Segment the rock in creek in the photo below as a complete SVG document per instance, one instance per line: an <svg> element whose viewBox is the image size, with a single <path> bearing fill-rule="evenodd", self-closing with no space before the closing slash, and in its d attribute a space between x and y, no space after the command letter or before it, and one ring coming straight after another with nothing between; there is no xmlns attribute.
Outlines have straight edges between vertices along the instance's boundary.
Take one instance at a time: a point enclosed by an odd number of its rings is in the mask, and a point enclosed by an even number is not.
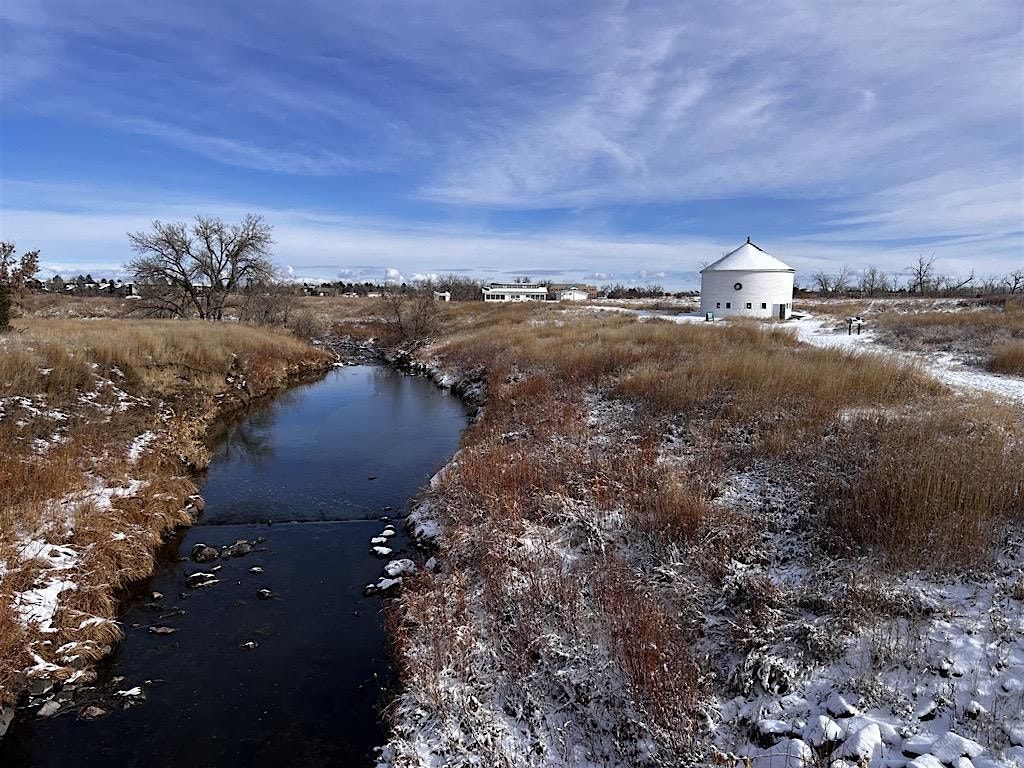
<svg viewBox="0 0 1024 768"><path fill-rule="evenodd" d="M209 586L218 582L218 580L213 573L197 572L188 576L186 583L189 588L199 588Z"/></svg>
<svg viewBox="0 0 1024 768"><path fill-rule="evenodd" d="M385 546L373 546L370 552L379 558L386 558L392 554L392 549Z"/></svg>
<svg viewBox="0 0 1024 768"><path fill-rule="evenodd" d="M108 714L108 712L100 707L92 705L82 709L79 714L80 719L89 720L97 719Z"/></svg>
<svg viewBox="0 0 1024 768"><path fill-rule="evenodd" d="M150 626L148 631L152 634L157 635L169 635L174 633L177 631L175 628L166 626Z"/></svg>
<svg viewBox="0 0 1024 768"><path fill-rule="evenodd" d="M263 600L269 600L274 596L271 590L265 588L258 590L257 595L258 599Z"/></svg>
<svg viewBox="0 0 1024 768"><path fill-rule="evenodd" d="M43 704L37 712L37 716L44 718L49 718L61 710L61 704L56 700L51 699Z"/></svg>
<svg viewBox="0 0 1024 768"><path fill-rule="evenodd" d="M253 546L250 542L243 540L239 540L230 545L221 548L220 555L224 559L243 556L253 551Z"/></svg>
<svg viewBox="0 0 1024 768"><path fill-rule="evenodd" d="M376 584L367 584L363 591L364 595L369 596L385 593L401 584L403 580L401 576L392 578L381 577Z"/></svg>
<svg viewBox="0 0 1024 768"><path fill-rule="evenodd" d="M203 563L211 561L215 559L219 556L218 550L212 547L202 543L197 543L193 548L191 554L191 558L194 562Z"/></svg>
<svg viewBox="0 0 1024 768"><path fill-rule="evenodd" d="M416 574L416 564L410 559L397 559L389 562L385 567L385 572L387 576L393 578L405 575Z"/></svg>

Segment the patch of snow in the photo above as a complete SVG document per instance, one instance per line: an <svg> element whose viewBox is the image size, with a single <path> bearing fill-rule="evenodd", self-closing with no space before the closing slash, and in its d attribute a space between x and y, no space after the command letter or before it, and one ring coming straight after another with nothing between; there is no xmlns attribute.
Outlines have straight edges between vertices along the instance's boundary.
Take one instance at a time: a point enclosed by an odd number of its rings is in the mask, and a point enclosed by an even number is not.
<svg viewBox="0 0 1024 768"><path fill-rule="evenodd" d="M13 605L22 623L26 625L36 625L43 633L49 633L57 631L51 626L52 619L57 607L60 594L67 590L77 589L77 582L60 579L48 579L40 586L14 594Z"/></svg>
<svg viewBox="0 0 1024 768"><path fill-rule="evenodd" d="M430 501L423 501L411 510L407 517L407 525L414 538L422 542L435 544L439 543L443 535L441 524L432 511Z"/></svg>
<svg viewBox="0 0 1024 768"><path fill-rule="evenodd" d="M128 452L128 459L133 464L137 462L146 448L155 438L156 434L150 430L136 437L130 446Z"/></svg>

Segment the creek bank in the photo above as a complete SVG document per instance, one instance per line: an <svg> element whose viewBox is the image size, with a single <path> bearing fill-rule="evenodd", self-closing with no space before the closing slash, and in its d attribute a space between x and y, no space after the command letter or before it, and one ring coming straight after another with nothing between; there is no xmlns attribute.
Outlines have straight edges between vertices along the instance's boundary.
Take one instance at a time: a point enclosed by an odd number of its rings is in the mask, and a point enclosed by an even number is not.
<svg viewBox="0 0 1024 768"><path fill-rule="evenodd" d="M172 516L150 515L147 529L115 531L112 539L136 550L135 561L148 564L129 581L118 586L100 585L111 592L112 614L76 618L77 629L103 628L102 640L87 639L65 643L54 649L50 639L31 646L48 646L30 652L35 663L14 675L14 701L0 705L0 741L21 712L50 718L76 707L90 707L101 698L109 704L109 695L118 691L96 692L93 688L82 698L82 691L96 680L95 665L112 653L123 634L114 616L135 585L148 579L156 568L155 551L178 531L196 523L205 508L205 499L195 491L209 455L205 445L212 437L217 424L287 389L322 375L334 365L330 360L319 356L287 367L282 377L264 382L250 380L237 366L237 357L224 377L228 389L204 401L206 409L194 413L195 402L179 409L184 413L175 425L149 431L133 443L131 461L136 463L142 450L159 450L171 459L171 466L161 466L161 475L133 479L129 493L113 493L128 500L138 498L145 509L155 497L162 506L174 505L178 511ZM66 589L92 588L78 571L80 555L73 547L51 547L69 553L70 567L60 565L62 583ZM150 489L168 476L180 476L186 481L173 486L176 494L161 486L157 495ZM57 623L60 592L53 597L53 621L59 625L47 630L52 633L66 629ZM154 547L148 543L155 534L157 543ZM92 710L90 718L101 716ZM132 699L121 697L121 703Z"/></svg>
<svg viewBox="0 0 1024 768"><path fill-rule="evenodd" d="M378 365L336 368L324 382L291 391L233 422L223 434L202 489L207 505L199 524L173 538L154 577L124 607L120 618L129 637L100 669L100 684L112 675L125 681L103 689L105 695L45 719L20 717L0 751L0 757L40 766L59 765L60 752L81 755L79 766L101 765L101 755L151 754L155 765L170 765L171 757L198 764L234 764L269 765L312 762L352 765L385 737L378 730L376 702L391 678L384 624L377 602L362 597L363 586L381 576L398 579L410 575L411 547L396 513L452 454L466 423L466 408L423 378L404 376ZM394 554L382 563L368 555L368 540L382 537ZM126 715L118 691L136 688L147 698ZM210 574L217 582L190 590L185 580L194 573ZM83 707L94 706L108 713L86 726ZM173 737L184 730L194 735L195 750ZM145 681L161 681L158 693Z"/></svg>

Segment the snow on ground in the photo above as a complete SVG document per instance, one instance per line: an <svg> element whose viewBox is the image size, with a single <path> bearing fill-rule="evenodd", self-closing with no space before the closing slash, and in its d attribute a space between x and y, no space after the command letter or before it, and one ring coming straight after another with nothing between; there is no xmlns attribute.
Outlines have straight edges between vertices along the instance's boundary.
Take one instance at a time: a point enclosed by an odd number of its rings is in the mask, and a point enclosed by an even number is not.
<svg viewBox="0 0 1024 768"><path fill-rule="evenodd" d="M626 307L614 306L606 306L589 304L583 306L582 309L630 314L643 318L651 318L664 320L676 323L707 322L703 313L696 312L673 314L658 312L654 310L635 309Z"/></svg>
<svg viewBox="0 0 1024 768"><path fill-rule="evenodd" d="M806 490L767 458L721 478L716 505L743 513L757 525L747 549L741 549L728 565L724 586L704 582L685 554L668 565L679 590L704 609L697 649L716 675L716 690L741 689L739 695L718 697L713 701L711 739L721 752L749 765L768 767L826 765L903 766L916 757L920 766L1024 766L1024 536L1014 538L989 572L939 576L887 573L858 561L830 561L814 547L816 517ZM668 437L663 446L664 461L686 463L690 448ZM735 631L751 611L763 615L752 631L745 628L745 651L737 645ZM749 594L764 594L748 607ZM774 586L762 593L754 593L767 583Z"/></svg>
<svg viewBox="0 0 1024 768"><path fill-rule="evenodd" d="M37 625L40 631L48 633L57 631L51 624L53 616L56 611L60 594L64 591L77 588L77 582L56 578L52 578L45 581L40 585L14 595L13 606L18 613L22 623L26 625Z"/></svg>
<svg viewBox="0 0 1024 768"><path fill-rule="evenodd" d="M150 443L155 439L156 433L151 431L147 431L135 438L129 448L128 453L128 458L131 463L137 463L142 454Z"/></svg>
<svg viewBox="0 0 1024 768"><path fill-rule="evenodd" d="M799 340L814 346L861 350L878 353L894 353L919 361L927 371L952 389L959 391L987 394L1024 404L1024 378L988 372L962 365L954 356L947 353L918 353L893 349L878 342L874 334L869 330L848 335L846 329L836 329L841 322L834 319L809 315L792 322L791 327Z"/></svg>

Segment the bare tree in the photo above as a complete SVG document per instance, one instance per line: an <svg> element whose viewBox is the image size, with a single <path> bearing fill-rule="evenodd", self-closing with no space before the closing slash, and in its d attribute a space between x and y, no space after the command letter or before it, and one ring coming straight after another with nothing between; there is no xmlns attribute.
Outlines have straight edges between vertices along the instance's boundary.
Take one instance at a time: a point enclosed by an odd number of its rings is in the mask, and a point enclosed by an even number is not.
<svg viewBox="0 0 1024 768"><path fill-rule="evenodd" d="M850 286L853 274L849 266L844 264L834 276L832 282L832 291L835 293L842 293L850 290Z"/></svg>
<svg viewBox="0 0 1024 768"><path fill-rule="evenodd" d="M981 280L978 286L979 291L985 295L991 295L1002 292L1007 287L1002 277L994 274L990 274Z"/></svg>
<svg viewBox="0 0 1024 768"><path fill-rule="evenodd" d="M933 282L934 276L934 265L935 259L934 254L928 257L920 254L916 263L908 267L910 275L910 281L908 287L911 292L922 293L929 289Z"/></svg>
<svg viewBox="0 0 1024 768"><path fill-rule="evenodd" d="M829 294L832 290L832 278L830 274L820 270L811 275L811 283L817 293L824 294Z"/></svg>
<svg viewBox="0 0 1024 768"><path fill-rule="evenodd" d="M433 280L426 283L424 287L439 292L450 292L452 301L473 301L482 300L483 296L481 289L484 285L479 281L469 277L450 273L441 275Z"/></svg>
<svg viewBox="0 0 1024 768"><path fill-rule="evenodd" d="M431 290L402 288L397 286L389 286L382 291L380 307L392 343L400 343L418 346L426 342L440 328L441 312L438 302L434 298Z"/></svg>
<svg viewBox="0 0 1024 768"><path fill-rule="evenodd" d="M275 277L270 257L272 227L257 215L247 214L239 224L225 224L221 219L197 216L193 224L153 222L152 230L129 233L128 237L137 256L125 267L142 287L142 308L149 313L176 316L197 316L202 319L221 320L228 295L251 283L268 283Z"/></svg>
<svg viewBox="0 0 1024 768"><path fill-rule="evenodd" d="M246 322L262 325L288 325L298 307L300 288L283 280L269 283L259 283L251 282L242 288L242 298L238 307L239 319Z"/></svg>
<svg viewBox="0 0 1024 768"><path fill-rule="evenodd" d="M891 290L891 285L888 275L882 270L875 266L871 265L862 270L859 281L859 289L863 295L874 296L885 293Z"/></svg>
<svg viewBox="0 0 1024 768"><path fill-rule="evenodd" d="M975 279L975 273L973 269L967 278L963 280L950 276L942 276L935 281L938 286L940 286L941 290L949 295L956 295L972 284Z"/></svg>
<svg viewBox="0 0 1024 768"><path fill-rule="evenodd" d="M1019 292L1024 292L1024 269L1018 269L1009 273L1003 282L1010 294L1015 294Z"/></svg>
<svg viewBox="0 0 1024 768"><path fill-rule="evenodd" d="M811 283L816 291L821 294L828 294L849 291L852 275L852 271L847 265L843 265L837 273L828 273L823 270L819 270L811 275Z"/></svg>

